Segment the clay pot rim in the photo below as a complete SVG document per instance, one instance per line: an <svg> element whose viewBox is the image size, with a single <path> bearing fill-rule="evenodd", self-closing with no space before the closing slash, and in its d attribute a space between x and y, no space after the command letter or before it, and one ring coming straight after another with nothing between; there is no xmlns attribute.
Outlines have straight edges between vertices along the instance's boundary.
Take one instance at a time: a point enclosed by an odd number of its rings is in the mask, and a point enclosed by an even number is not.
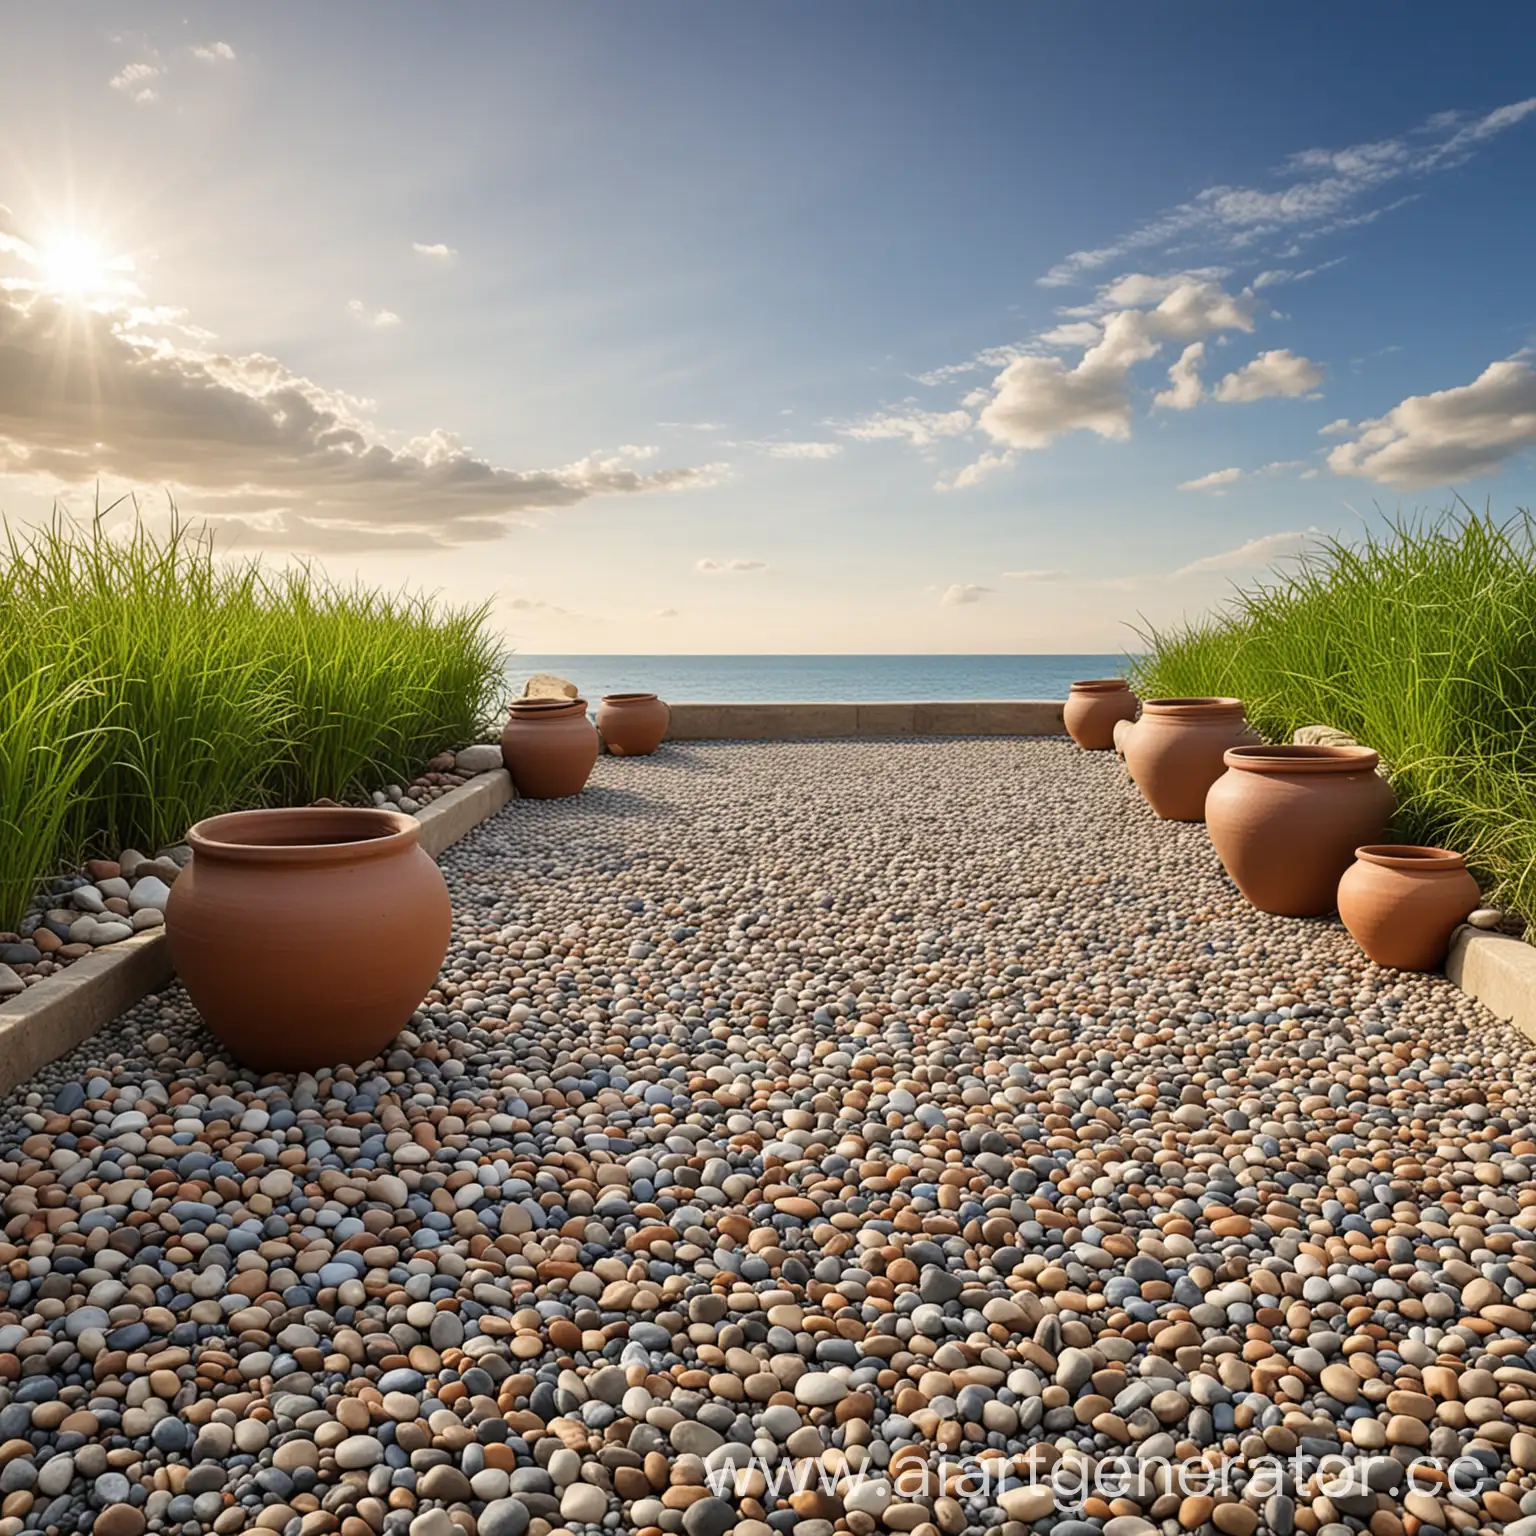
<svg viewBox="0 0 1536 1536"><path fill-rule="evenodd" d="M1172 718L1216 718L1233 715L1242 716L1244 709L1243 700L1221 696L1193 697L1151 699L1142 701L1142 713Z"/></svg>
<svg viewBox="0 0 1536 1536"><path fill-rule="evenodd" d="M1421 845L1395 845L1379 844L1358 847L1355 851L1357 860L1391 869L1431 873L1459 871L1465 869L1465 855L1451 849Z"/></svg>
<svg viewBox="0 0 1536 1536"><path fill-rule="evenodd" d="M390 857L420 843L421 823L405 813L377 807L278 807L227 813L204 819L190 828L186 839L196 858L236 864L311 866Z"/></svg>
<svg viewBox="0 0 1536 1536"><path fill-rule="evenodd" d="M1291 775L1336 774L1373 772L1379 764L1379 754L1373 749L1357 745L1339 746L1281 744L1246 746L1228 749L1224 755L1224 764L1230 769L1252 772Z"/></svg>
<svg viewBox="0 0 1536 1536"><path fill-rule="evenodd" d="M601 702L605 705L622 705L658 701L658 695L653 692L621 692L602 696Z"/></svg>
<svg viewBox="0 0 1536 1536"><path fill-rule="evenodd" d="M1069 691L1080 691L1090 693L1109 693L1129 690L1128 680L1121 678L1095 679L1073 681L1070 685Z"/></svg>
<svg viewBox="0 0 1536 1536"><path fill-rule="evenodd" d="M585 699L519 699L512 701L509 707L509 715L530 718L571 715L576 713L585 714L588 707Z"/></svg>

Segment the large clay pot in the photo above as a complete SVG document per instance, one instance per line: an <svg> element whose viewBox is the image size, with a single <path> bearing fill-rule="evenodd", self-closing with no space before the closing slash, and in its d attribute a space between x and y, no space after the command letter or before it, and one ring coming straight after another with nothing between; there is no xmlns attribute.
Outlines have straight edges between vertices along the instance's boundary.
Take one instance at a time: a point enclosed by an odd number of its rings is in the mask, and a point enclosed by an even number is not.
<svg viewBox="0 0 1536 1536"><path fill-rule="evenodd" d="M1443 962L1453 931L1480 902L1480 891L1461 854L1447 849L1406 845L1374 845L1357 848L1357 861L1346 870L1337 889L1337 906L1344 925L1368 957L1379 965L1414 971L1433 970Z"/></svg>
<svg viewBox="0 0 1536 1536"><path fill-rule="evenodd" d="M1136 728L1125 735L1125 761L1133 779L1159 818L1193 822L1203 821L1206 793L1225 770L1224 755L1229 748L1257 743L1260 739L1245 723L1242 701L1232 698L1202 697L1145 700Z"/></svg>
<svg viewBox="0 0 1536 1536"><path fill-rule="evenodd" d="M366 1060L380 1053L407 1022L438 975L452 932L451 908L442 873L420 845L420 823L392 810L333 807L251 810L199 821L187 834L193 857L171 888L165 921L173 965L210 1030L237 1059L256 1072L307 1070Z"/></svg>
<svg viewBox="0 0 1536 1536"><path fill-rule="evenodd" d="M1377 771L1378 755L1364 746L1243 746L1225 752L1226 773L1209 789L1204 813L1213 845L1232 879L1249 902L1261 911L1288 916L1315 916L1334 910L1341 875L1354 860L1357 846L1381 839L1395 806L1395 795Z"/></svg>
<svg viewBox="0 0 1536 1536"><path fill-rule="evenodd" d="M1101 679L1072 682L1063 715L1066 730L1076 744L1086 750L1107 750L1114 747L1115 726L1118 722L1134 720L1138 705L1137 699L1124 679Z"/></svg>
<svg viewBox="0 0 1536 1536"><path fill-rule="evenodd" d="M597 731L587 716L584 699L518 699L510 705L509 719L501 737L502 756L520 797L537 799L565 797L581 792L600 753Z"/></svg>
<svg viewBox="0 0 1536 1536"><path fill-rule="evenodd" d="M609 752L615 755L628 756L647 755L655 751L664 738L670 718L670 708L653 693L636 692L604 695L597 712L597 728Z"/></svg>

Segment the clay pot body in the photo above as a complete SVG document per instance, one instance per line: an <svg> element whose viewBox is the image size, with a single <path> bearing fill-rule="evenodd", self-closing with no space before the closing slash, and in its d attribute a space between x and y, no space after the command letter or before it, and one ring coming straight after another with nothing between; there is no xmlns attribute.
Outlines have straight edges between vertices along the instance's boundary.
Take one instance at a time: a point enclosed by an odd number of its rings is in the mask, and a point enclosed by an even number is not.
<svg viewBox="0 0 1536 1536"><path fill-rule="evenodd" d="M1113 745L1118 757L1123 761L1126 753L1126 744L1136 722L1129 719L1125 719L1116 722L1113 728L1112 737Z"/></svg>
<svg viewBox="0 0 1536 1536"><path fill-rule="evenodd" d="M1124 758L1132 777L1159 818L1195 822L1204 819L1206 793L1225 770L1224 755L1229 748L1257 743L1259 739L1246 724L1241 700L1209 697L1144 701L1135 729L1125 734Z"/></svg>
<svg viewBox="0 0 1536 1536"><path fill-rule="evenodd" d="M1226 771L1209 790L1204 811L1211 839L1227 871L1246 899L1260 911L1289 916L1317 916L1335 908L1340 877L1354 860L1356 847L1381 839L1395 806L1395 795L1377 771L1378 755L1368 748L1282 745L1241 747L1225 752Z"/></svg>
<svg viewBox="0 0 1536 1536"><path fill-rule="evenodd" d="M1338 887L1337 902L1340 918L1368 958L1379 965L1414 971L1434 970L1443 962L1453 930L1480 903L1480 892L1461 855L1451 850L1405 845L1360 846L1357 861L1346 870Z"/></svg>
<svg viewBox="0 0 1536 1536"><path fill-rule="evenodd" d="M670 718L670 708L653 693L622 693L603 697L597 712L597 727L603 742L611 754L624 756L647 755L655 751L664 738Z"/></svg>
<svg viewBox="0 0 1536 1536"><path fill-rule="evenodd" d="M1073 741L1084 750L1107 750L1114 746L1115 727L1118 722L1134 720L1138 705L1137 698L1122 678L1072 682L1064 709L1064 724Z"/></svg>
<svg viewBox="0 0 1536 1536"><path fill-rule="evenodd" d="M596 729L587 717L584 699L518 699L511 704L509 718L501 737L502 757L521 797L543 799L575 795L582 790L598 757L599 741Z"/></svg>
<svg viewBox="0 0 1536 1536"><path fill-rule="evenodd" d="M451 905L441 871L420 846L420 824L404 813L372 808L293 808L241 812L204 819L187 833L194 856L171 888L165 923L173 964L210 1030L238 1060L256 1072L307 1070L366 1060L383 1050L409 1019L437 978L452 931Z"/></svg>

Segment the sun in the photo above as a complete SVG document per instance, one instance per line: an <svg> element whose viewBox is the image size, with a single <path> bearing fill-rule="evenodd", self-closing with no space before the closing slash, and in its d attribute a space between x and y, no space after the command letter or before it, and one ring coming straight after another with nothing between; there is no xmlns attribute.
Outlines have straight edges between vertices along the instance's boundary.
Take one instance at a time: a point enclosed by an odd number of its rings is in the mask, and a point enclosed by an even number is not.
<svg viewBox="0 0 1536 1536"><path fill-rule="evenodd" d="M109 291L114 285L114 263L101 247L88 239L76 236L61 236L45 242L37 251L36 262L41 286L48 292L69 300L87 300Z"/></svg>

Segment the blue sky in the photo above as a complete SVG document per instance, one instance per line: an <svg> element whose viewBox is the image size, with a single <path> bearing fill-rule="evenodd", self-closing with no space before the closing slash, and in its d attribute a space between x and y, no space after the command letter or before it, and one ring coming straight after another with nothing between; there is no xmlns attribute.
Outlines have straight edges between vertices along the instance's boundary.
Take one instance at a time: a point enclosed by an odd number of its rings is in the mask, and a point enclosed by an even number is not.
<svg viewBox="0 0 1536 1536"><path fill-rule="evenodd" d="M1381 508L1527 504L1536 436L1536 304L1529 277L1536 167L1536 32L1524 7L1227 7L641 4L32 7L5 2L0 22L0 505L16 520L130 490L211 522L226 549L318 557L332 572L493 601L509 640L526 651L1073 651L1126 645L1125 620L1197 612L1320 532L1350 535Z"/></svg>

